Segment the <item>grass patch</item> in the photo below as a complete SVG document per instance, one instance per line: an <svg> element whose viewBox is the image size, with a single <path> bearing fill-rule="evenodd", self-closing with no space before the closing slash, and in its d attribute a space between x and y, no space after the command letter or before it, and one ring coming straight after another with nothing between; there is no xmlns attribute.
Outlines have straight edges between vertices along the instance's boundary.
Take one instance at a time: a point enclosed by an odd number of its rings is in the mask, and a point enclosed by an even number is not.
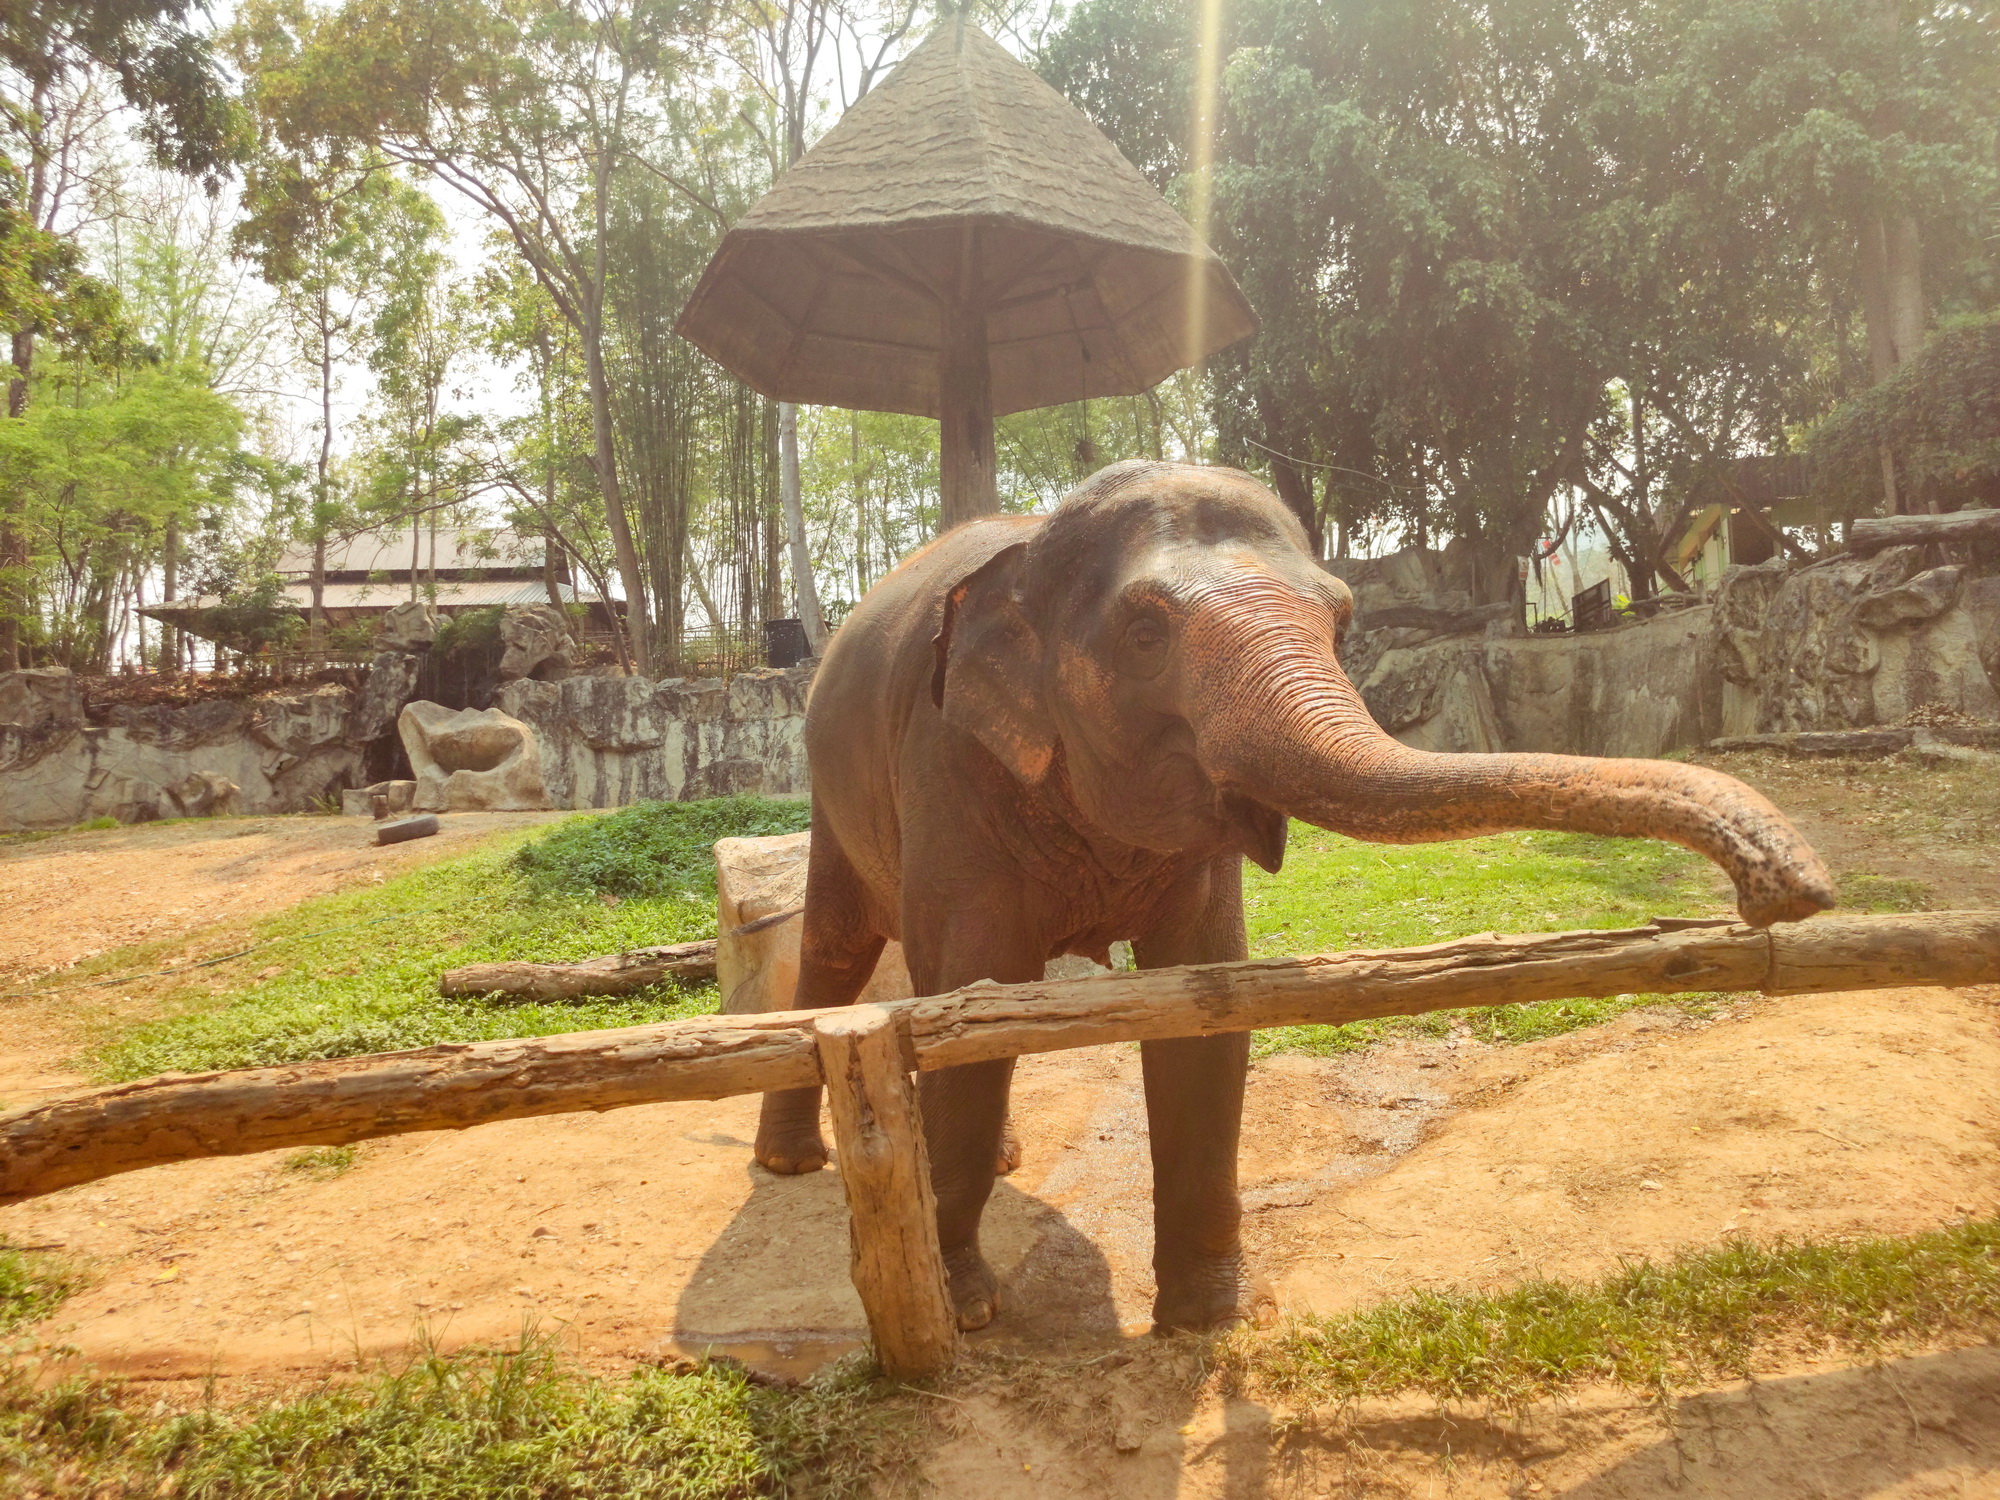
<svg viewBox="0 0 2000 1500"><path fill-rule="evenodd" d="M392 1495L417 1500L528 1496L581 1500L616 1497L728 1500L802 1491L829 1498L865 1494L881 1463L896 1454L905 1411L853 1360L834 1367L801 1389L771 1389L720 1363L672 1371L642 1366L623 1379L596 1378L567 1366L551 1340L530 1334L515 1351L427 1355L402 1371L326 1385L291 1399L232 1408L212 1406L177 1416L135 1413L115 1382L80 1380L38 1390L17 1365L0 1375L0 1490L11 1480L29 1492L175 1496L198 1500L269 1496L300 1500Z"/></svg>
<svg viewBox="0 0 2000 1500"><path fill-rule="evenodd" d="M809 803L739 796L686 803L658 802L642 804L600 817L573 821L516 851L513 864L537 893L561 895L611 895L621 898L663 898L686 893L715 894L714 842L725 837L768 836L797 833L809 827Z"/></svg>
<svg viewBox="0 0 2000 1500"><path fill-rule="evenodd" d="M45 1316L83 1284L84 1278L67 1260L44 1253L0 1247L0 1333Z"/></svg>
<svg viewBox="0 0 2000 1500"><path fill-rule="evenodd" d="M305 1148L290 1154L283 1163L284 1170L316 1181L328 1181L343 1175L354 1166L357 1158L356 1148L350 1145Z"/></svg>
<svg viewBox="0 0 2000 1500"><path fill-rule="evenodd" d="M658 804L568 820L551 831L502 833L474 852L407 872L382 884L313 899L253 925L257 952L165 981L162 1000L169 1013L105 1042L89 1060L97 1075L113 1082L161 1073L273 1065L462 1041L544 1035L683 1018L715 1010L715 986L663 984L633 995L571 1003L494 1006L476 999L445 999L435 992L440 971L469 963L507 960L570 961L624 949L714 936L713 876L680 859L649 893L624 898L593 883L599 879L630 889L644 875L639 863L622 869L609 857L629 835L649 849L686 849L693 841L797 823L804 804L735 798L692 804ZM73 970L77 982L163 964L157 947L109 956ZM672 836L643 841L648 829L669 829Z"/></svg>
<svg viewBox="0 0 2000 1500"><path fill-rule="evenodd" d="M1838 892L1842 908L1866 912L1918 912L1932 909L1932 891L1927 883L1919 879L1881 876L1859 871L1842 873L1838 878Z"/></svg>
<svg viewBox="0 0 2000 1500"><path fill-rule="evenodd" d="M1676 846L1655 841L1548 832L1510 833L1461 842L1397 846L1361 842L1294 822L1284 871L1275 877L1249 866L1245 871L1245 905L1251 955L1256 958L1421 944L1481 933L1641 926L1655 916L1705 916L1728 910L1720 878L1704 860ZM1630 995L1588 1000L1558 1000L1321 1026L1281 1028L1259 1034L1254 1045L1261 1055L1284 1050L1332 1056L1394 1034L1443 1036L1460 1027L1487 1041L1527 1042L1600 1022L1640 1005L1670 1003L1701 1012L1715 1008L1721 998L1713 995Z"/></svg>
<svg viewBox="0 0 2000 1500"><path fill-rule="evenodd" d="M1532 1283L1502 1294L1417 1293L1339 1317L1298 1319L1273 1335L1232 1335L1224 1344L1225 1365L1254 1390L1300 1404L1322 1405L1418 1390L1439 1399L1519 1404L1595 1380L1661 1390L1748 1376L1758 1355L1836 1346L1849 1354L1874 1356L1887 1347L1940 1338L1985 1339L2000 1329L2000 1220L1961 1224L1916 1237L1839 1243L1740 1244L1684 1254L1665 1264L1636 1263L1595 1284Z"/></svg>

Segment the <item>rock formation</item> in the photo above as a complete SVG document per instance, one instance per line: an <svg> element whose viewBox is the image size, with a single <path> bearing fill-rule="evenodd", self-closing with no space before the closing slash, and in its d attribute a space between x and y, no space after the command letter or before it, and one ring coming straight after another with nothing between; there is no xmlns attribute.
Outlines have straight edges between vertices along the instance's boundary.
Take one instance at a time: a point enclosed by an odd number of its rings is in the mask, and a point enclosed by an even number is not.
<svg viewBox="0 0 2000 1500"><path fill-rule="evenodd" d="M533 728L497 709L451 709L421 699L404 706L397 724L416 782L412 806L420 811L530 810L550 808Z"/></svg>
<svg viewBox="0 0 2000 1500"><path fill-rule="evenodd" d="M416 659L396 653L377 654L358 691L336 684L236 698L207 698L181 704L108 704L87 719L81 686L64 670L41 669L0 674L0 829L57 828L105 816L132 823L168 817L309 811L361 780L368 746L387 732L416 681Z"/></svg>
<svg viewBox="0 0 2000 1500"><path fill-rule="evenodd" d="M500 621L499 634L504 649L497 672L502 683L528 679L546 682L562 681L571 675L575 662L572 639L562 614L550 605L516 605L507 607Z"/></svg>
<svg viewBox="0 0 2000 1500"><path fill-rule="evenodd" d="M400 652L421 652L429 650L437 639L439 624L436 609L426 601L412 600L393 606L384 614L378 624L375 638L378 650Z"/></svg>
<svg viewBox="0 0 2000 1500"><path fill-rule="evenodd" d="M496 705L535 729L539 743L550 801L561 807L611 807L648 799L685 800L741 793L797 796L810 790L803 737L805 703L812 667L742 672L729 679L650 680L633 677L573 676L561 682L515 681L502 687Z"/></svg>

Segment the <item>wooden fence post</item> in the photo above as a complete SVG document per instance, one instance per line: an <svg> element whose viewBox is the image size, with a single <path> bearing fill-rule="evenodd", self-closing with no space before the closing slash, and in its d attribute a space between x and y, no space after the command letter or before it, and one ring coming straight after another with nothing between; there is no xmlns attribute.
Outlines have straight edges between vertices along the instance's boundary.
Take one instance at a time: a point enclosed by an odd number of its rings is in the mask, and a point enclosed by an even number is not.
<svg viewBox="0 0 2000 1500"><path fill-rule="evenodd" d="M917 1099L891 1011L876 1004L816 1014L813 1023L834 1126L838 1166L850 1211L851 1275L865 1309L879 1363L893 1379L920 1379L939 1374L955 1360L958 1342L955 1316L948 1297L936 1227L936 1210Z"/></svg>

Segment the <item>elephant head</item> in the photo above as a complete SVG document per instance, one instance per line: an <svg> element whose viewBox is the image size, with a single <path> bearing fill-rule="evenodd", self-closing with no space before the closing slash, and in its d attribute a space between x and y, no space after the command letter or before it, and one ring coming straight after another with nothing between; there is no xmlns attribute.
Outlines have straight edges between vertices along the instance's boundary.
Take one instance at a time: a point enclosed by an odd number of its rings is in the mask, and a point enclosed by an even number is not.
<svg viewBox="0 0 2000 1500"><path fill-rule="evenodd" d="M1744 920L1760 925L1803 918L1835 904L1831 883L1817 856L1773 804L1732 776L1673 762L1531 754L1436 754L1405 748L1376 725L1337 659L1353 608L1346 586L1316 565L1297 522L1262 484L1234 470L1133 462L1107 468L1078 488L1032 536L1003 548L951 590L937 641L933 695L947 722L973 735L1024 783L1043 784L1059 764L1069 797L1088 822L1131 845L1160 852L1233 845L1269 871L1281 865L1288 816L1369 841L1421 843L1526 828L1668 839L1709 857L1731 877Z"/></svg>

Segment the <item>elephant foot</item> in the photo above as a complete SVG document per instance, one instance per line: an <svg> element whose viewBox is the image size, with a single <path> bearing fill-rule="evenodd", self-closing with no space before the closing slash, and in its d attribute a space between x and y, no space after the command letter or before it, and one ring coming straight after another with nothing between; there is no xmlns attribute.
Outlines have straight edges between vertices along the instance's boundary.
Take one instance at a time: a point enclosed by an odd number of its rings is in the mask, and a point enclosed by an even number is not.
<svg viewBox="0 0 2000 1500"><path fill-rule="evenodd" d="M1004 1124L1000 1147L995 1159L994 1175L1004 1177L1018 1169L1023 1159L1022 1147L1010 1117Z"/></svg>
<svg viewBox="0 0 2000 1500"><path fill-rule="evenodd" d="M1237 1257L1227 1261L1162 1278L1153 1309L1155 1334L1216 1331L1245 1324L1267 1329L1277 1322L1278 1310L1274 1294L1264 1279L1248 1270Z"/></svg>
<svg viewBox="0 0 2000 1500"><path fill-rule="evenodd" d="M764 1098L754 1149L755 1161L776 1175L804 1175L826 1167L830 1155L819 1132L819 1090L815 1088L767 1093Z"/></svg>
<svg viewBox="0 0 2000 1500"><path fill-rule="evenodd" d="M997 1280L975 1245L956 1250L946 1251L943 1256L947 1279L947 1289L955 1311L958 1328L962 1331L974 1331L990 1324L1001 1308Z"/></svg>

